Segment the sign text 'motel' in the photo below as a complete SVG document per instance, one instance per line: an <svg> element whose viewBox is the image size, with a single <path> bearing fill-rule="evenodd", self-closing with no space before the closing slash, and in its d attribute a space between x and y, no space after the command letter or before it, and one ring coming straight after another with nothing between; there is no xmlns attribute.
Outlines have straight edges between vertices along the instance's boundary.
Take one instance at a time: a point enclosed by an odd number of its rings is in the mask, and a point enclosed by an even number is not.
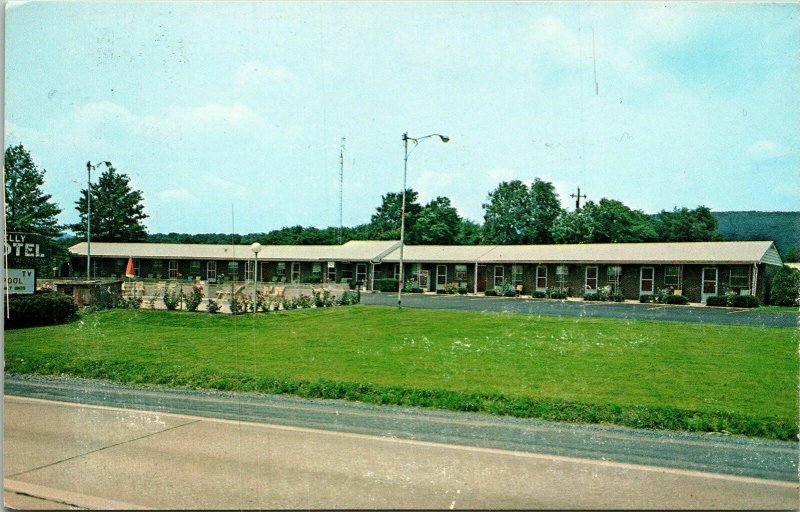
<svg viewBox="0 0 800 512"><path fill-rule="evenodd" d="M29 258L42 258L46 255L41 251L39 243L35 242L25 241L28 235L17 233L7 233L5 239L5 255L9 256Z"/></svg>

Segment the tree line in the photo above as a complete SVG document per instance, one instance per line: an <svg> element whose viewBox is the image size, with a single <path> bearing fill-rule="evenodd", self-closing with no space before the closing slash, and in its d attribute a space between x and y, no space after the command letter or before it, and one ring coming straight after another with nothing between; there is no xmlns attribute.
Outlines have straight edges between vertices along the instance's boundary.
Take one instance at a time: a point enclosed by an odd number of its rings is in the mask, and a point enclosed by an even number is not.
<svg viewBox="0 0 800 512"><path fill-rule="evenodd" d="M448 197L440 196L424 204L419 203L419 194L414 189L406 189L405 241L411 245L539 244L721 241L717 220L707 207L679 208L650 215L627 206L619 200L603 198L596 202L588 200L580 209L568 210L561 207L561 201L552 183L536 178L529 184L516 180L502 182L487 194L482 225L460 216ZM344 243L351 240L397 240L400 236L402 192L387 192L367 223L349 227L313 227L293 226L260 233L241 234L222 233L188 234L175 232L148 234L143 222L146 218L143 193L131 187L129 177L107 162L106 168L91 185L88 192L91 196L92 241L169 243L248 244L256 241L263 244L322 245ZM43 190L45 170L37 167L28 151L21 145L8 147L5 152L6 223L8 232L35 232L52 239L50 253L63 261L67 256L67 247L86 238L87 190L82 188L75 203L80 222L61 226L56 218L62 211ZM52 260L40 269L47 275Z"/></svg>

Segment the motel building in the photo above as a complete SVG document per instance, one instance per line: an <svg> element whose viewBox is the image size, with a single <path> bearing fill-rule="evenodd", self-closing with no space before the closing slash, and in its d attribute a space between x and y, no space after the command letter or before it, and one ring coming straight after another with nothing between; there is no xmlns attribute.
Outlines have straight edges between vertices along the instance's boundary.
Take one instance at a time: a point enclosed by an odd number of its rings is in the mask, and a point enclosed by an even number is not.
<svg viewBox="0 0 800 512"><path fill-rule="evenodd" d="M631 300L666 289L685 296L692 302L704 302L709 296L727 293L755 295L763 302L773 273L784 264L772 241L739 241L733 242L635 243L548 245L405 246L403 257L405 278L424 291L431 292L455 285L473 294L506 284L521 288L521 295L557 290L573 298L604 288ZM134 272L138 279L171 280L214 283L236 281L252 283L257 263L259 284L280 283L288 286L308 283L345 284L365 290L376 290L376 280L400 277L400 245L398 241L351 241L341 245L264 245L256 260L249 245L172 244L95 242L91 244L92 278L122 278L128 258L133 258ZM69 275L76 278L86 278L87 243L82 242L70 247Z"/></svg>

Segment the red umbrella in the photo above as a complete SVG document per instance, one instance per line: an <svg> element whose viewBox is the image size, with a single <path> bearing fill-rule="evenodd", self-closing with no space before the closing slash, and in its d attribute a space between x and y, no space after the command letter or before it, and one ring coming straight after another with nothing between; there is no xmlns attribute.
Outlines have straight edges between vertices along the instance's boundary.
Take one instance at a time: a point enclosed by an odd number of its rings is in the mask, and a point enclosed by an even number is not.
<svg viewBox="0 0 800 512"><path fill-rule="evenodd" d="M131 278L135 277L134 270L134 266L132 257L129 257L129 259L126 267L125 274L126 277Z"/></svg>

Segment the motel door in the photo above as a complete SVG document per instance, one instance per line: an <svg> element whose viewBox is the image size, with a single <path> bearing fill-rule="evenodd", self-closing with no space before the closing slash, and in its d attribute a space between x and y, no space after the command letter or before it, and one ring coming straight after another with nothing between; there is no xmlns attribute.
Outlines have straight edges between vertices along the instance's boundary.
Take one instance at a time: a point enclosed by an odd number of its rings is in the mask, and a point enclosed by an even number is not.
<svg viewBox="0 0 800 512"><path fill-rule="evenodd" d="M654 267L642 267L640 273L640 295L649 295L654 293Z"/></svg>
<svg viewBox="0 0 800 512"><path fill-rule="evenodd" d="M295 284L300 282L300 263L298 262L292 262L291 267L291 283Z"/></svg>
<svg viewBox="0 0 800 512"><path fill-rule="evenodd" d="M437 265L436 270L436 290L445 289L447 282L447 265Z"/></svg>
<svg viewBox="0 0 800 512"><path fill-rule="evenodd" d="M419 287L424 291L428 291L429 287L429 280L430 270L421 270L419 273Z"/></svg>
<svg viewBox="0 0 800 512"><path fill-rule="evenodd" d="M702 275L702 286L701 301L705 303L708 296L717 295L718 275L717 268L707 267L709 268L703 268Z"/></svg>
<svg viewBox="0 0 800 512"><path fill-rule="evenodd" d="M356 272L355 278L356 282L362 284L360 285L366 286L367 282L367 267L366 263L357 263L355 266L355 274Z"/></svg>

